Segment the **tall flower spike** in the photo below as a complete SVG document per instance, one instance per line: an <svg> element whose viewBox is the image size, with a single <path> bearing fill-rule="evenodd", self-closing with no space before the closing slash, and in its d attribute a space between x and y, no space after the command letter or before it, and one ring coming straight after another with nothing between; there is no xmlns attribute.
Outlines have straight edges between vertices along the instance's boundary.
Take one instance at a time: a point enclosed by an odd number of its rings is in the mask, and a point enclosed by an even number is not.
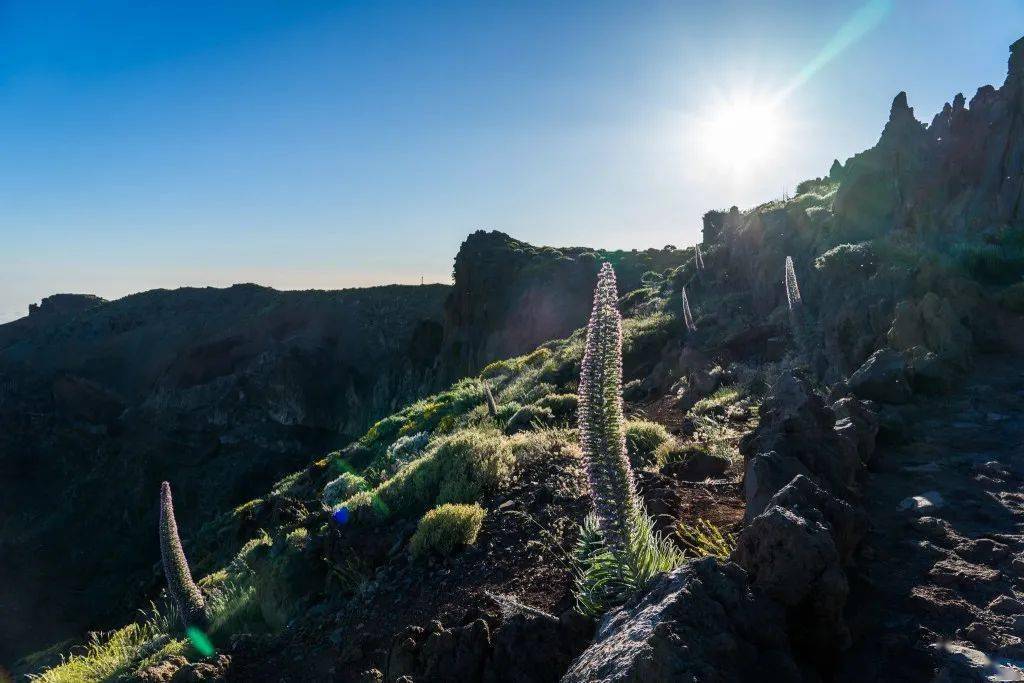
<svg viewBox="0 0 1024 683"><path fill-rule="evenodd" d="M699 244L695 244L695 257L696 267L698 271L703 270L705 266L704 265L701 249Z"/></svg>
<svg viewBox="0 0 1024 683"><path fill-rule="evenodd" d="M489 385L485 384L484 387L488 413L491 418L496 418L498 413L497 406L495 399Z"/></svg>
<svg viewBox="0 0 1024 683"><path fill-rule="evenodd" d="M160 518L159 531L162 562L170 593L178 608L185 626L203 626L206 622L205 604L201 591L193 581L178 533L169 483L165 481L161 485Z"/></svg>
<svg viewBox="0 0 1024 683"><path fill-rule="evenodd" d="M801 306L802 302L801 296L796 277L793 261L791 256L787 256L785 262L785 285L789 309L793 310L797 309Z"/></svg>
<svg viewBox="0 0 1024 683"><path fill-rule="evenodd" d="M615 274L611 264L606 262L599 272L581 367L578 412L580 439L591 494L600 531L607 546L617 556L627 555L631 529L635 527L641 512L626 448L622 394L622 333Z"/></svg>
<svg viewBox="0 0 1024 683"><path fill-rule="evenodd" d="M681 293L682 299L682 307L685 325L689 332L696 332L697 329L694 322L691 311L686 290L684 286Z"/></svg>

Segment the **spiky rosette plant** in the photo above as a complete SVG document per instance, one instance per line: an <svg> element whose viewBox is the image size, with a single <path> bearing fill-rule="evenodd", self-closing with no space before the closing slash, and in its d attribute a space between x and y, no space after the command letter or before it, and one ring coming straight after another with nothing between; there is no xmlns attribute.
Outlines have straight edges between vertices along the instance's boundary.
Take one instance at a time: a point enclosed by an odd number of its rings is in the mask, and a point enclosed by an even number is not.
<svg viewBox="0 0 1024 683"><path fill-rule="evenodd" d="M484 384L485 397L487 406L488 413L491 418L496 418L498 414L497 404L489 385Z"/></svg>
<svg viewBox="0 0 1024 683"><path fill-rule="evenodd" d="M599 273L581 366L578 411L580 441L594 511L583 526L577 551L577 601L581 612L596 614L622 601L640 588L657 572L673 568L682 561L682 554L671 542L657 534L637 494L627 451L622 394L622 328L615 274L611 264L604 263Z"/></svg>
<svg viewBox="0 0 1024 683"><path fill-rule="evenodd" d="M787 256L785 262L785 275L784 279L788 304L791 311L799 309L802 305L802 300L795 272L793 260L791 256Z"/></svg>
<svg viewBox="0 0 1024 683"><path fill-rule="evenodd" d="M790 322L794 341L798 351L803 356L807 356L811 346L808 337L808 331L805 326L802 299L795 272L792 256L787 256L785 262L785 270L784 281L787 298Z"/></svg>
<svg viewBox="0 0 1024 683"><path fill-rule="evenodd" d="M695 259L696 267L698 271L703 270L705 266L703 261L702 252L699 244L695 244Z"/></svg>
<svg viewBox="0 0 1024 683"><path fill-rule="evenodd" d="M170 485L166 481L161 484L159 535L163 567L168 584L168 588L186 627L195 626L203 626L207 623L206 605L200 590L192 578L179 536L174 511Z"/></svg>
<svg viewBox="0 0 1024 683"><path fill-rule="evenodd" d="M681 292L682 304L682 309L686 328L690 332L696 332L697 328L696 328L690 307L687 294L685 287L683 287Z"/></svg>
<svg viewBox="0 0 1024 683"><path fill-rule="evenodd" d="M609 545L613 547L624 547L629 528L640 510L626 447L624 413L621 393L622 381L622 334L615 274L610 263L604 263L599 273L581 367L578 418L580 440L599 527Z"/></svg>

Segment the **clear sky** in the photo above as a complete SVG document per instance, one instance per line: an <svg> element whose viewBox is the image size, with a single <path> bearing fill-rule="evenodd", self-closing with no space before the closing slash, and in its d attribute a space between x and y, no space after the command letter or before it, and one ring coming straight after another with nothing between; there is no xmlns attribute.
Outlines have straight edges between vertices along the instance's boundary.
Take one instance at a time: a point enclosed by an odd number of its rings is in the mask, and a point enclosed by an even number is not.
<svg viewBox="0 0 1024 683"><path fill-rule="evenodd" d="M1009 43L1024 34L1024 4L1019 0L902 0L733 2L603 2L359 2L340 0L155 1L150 0L0 0L0 322L24 315L28 304L54 292L88 292L111 298L150 288L254 282L282 288L331 288L395 282L449 281L452 259L465 235L478 228L499 229L532 243L628 248L694 243L703 211L715 207L749 206L774 198L876 141L895 93L905 89L919 118L927 120L959 90L970 97L978 85L1003 83Z"/></svg>

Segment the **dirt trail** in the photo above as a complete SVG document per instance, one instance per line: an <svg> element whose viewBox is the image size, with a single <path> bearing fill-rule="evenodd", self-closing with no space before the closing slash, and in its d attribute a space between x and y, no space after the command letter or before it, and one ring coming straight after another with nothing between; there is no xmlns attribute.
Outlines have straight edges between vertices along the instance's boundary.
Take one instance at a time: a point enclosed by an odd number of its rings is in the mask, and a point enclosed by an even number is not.
<svg viewBox="0 0 1024 683"><path fill-rule="evenodd" d="M981 357L969 377L949 396L929 400L901 411L905 423L900 444L882 445L865 483L865 503L872 527L852 573L848 615L856 645L839 666L839 681L916 681L1024 680L1024 453L1024 371L1017 355Z"/></svg>

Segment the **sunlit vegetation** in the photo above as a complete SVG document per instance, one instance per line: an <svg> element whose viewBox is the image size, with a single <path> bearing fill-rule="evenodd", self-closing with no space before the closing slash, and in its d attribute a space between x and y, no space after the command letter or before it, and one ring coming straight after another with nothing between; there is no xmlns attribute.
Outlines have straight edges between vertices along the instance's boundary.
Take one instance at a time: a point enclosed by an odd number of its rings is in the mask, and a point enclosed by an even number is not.
<svg viewBox="0 0 1024 683"><path fill-rule="evenodd" d="M698 558L712 556L726 561L735 549L736 541L731 533L723 532L716 526L703 519L698 519L696 523L691 524L681 521L677 524L676 532L689 555Z"/></svg>
<svg viewBox="0 0 1024 683"><path fill-rule="evenodd" d="M655 422L644 420L629 420L625 427L625 435L627 451L632 468L648 468L657 469L662 463L658 463L658 452L664 445L673 443L673 438L664 426Z"/></svg>
<svg viewBox="0 0 1024 683"><path fill-rule="evenodd" d="M487 512L478 504L456 504L446 503L429 511L422 517L410 542L410 552L419 559L434 553L444 556L452 555L457 549L474 544Z"/></svg>
<svg viewBox="0 0 1024 683"><path fill-rule="evenodd" d="M599 614L612 605L621 603L646 583L655 573L673 568L682 562L682 554L670 541L657 533L636 492L627 446L627 433L621 397L623 338L614 271L609 264L604 264L598 277L593 310L587 330L585 352L582 362L579 389L579 421L580 441L594 510L582 526L576 556L577 570L576 589L578 609L585 614ZM645 426L635 432L638 444L649 445L658 430Z"/></svg>

